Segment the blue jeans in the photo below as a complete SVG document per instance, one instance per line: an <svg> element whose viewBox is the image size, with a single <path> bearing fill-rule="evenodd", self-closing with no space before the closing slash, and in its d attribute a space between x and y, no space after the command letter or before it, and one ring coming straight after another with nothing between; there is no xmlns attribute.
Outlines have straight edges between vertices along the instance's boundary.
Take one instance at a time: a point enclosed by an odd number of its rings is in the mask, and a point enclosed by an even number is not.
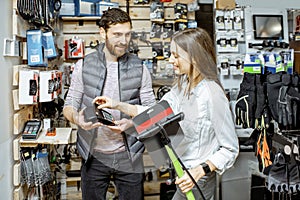
<svg viewBox="0 0 300 200"><path fill-rule="evenodd" d="M144 195L143 184L143 162L142 157L134 163L134 167L129 159L127 152L114 153L114 154L93 153L93 155L87 164L83 164L81 170L82 192L82 200L105 200L109 184L111 180L115 183L116 188L119 195L119 200L142 200Z"/></svg>

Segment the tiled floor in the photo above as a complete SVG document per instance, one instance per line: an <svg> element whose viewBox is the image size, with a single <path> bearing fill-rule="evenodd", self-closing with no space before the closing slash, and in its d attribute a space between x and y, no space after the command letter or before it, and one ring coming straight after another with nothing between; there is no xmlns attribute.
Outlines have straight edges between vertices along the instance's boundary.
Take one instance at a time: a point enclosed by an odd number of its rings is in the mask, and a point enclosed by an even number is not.
<svg viewBox="0 0 300 200"><path fill-rule="evenodd" d="M76 186L71 186L73 187L67 187L67 195L62 195L62 198L60 199L65 200L63 199L70 200L79 200L83 199L81 197L81 190L78 191Z"/></svg>

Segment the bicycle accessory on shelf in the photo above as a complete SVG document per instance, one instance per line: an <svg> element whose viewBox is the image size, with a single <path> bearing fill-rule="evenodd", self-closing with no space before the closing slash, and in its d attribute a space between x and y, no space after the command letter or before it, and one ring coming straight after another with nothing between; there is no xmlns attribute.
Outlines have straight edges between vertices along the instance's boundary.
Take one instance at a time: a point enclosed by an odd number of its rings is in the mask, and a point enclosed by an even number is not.
<svg viewBox="0 0 300 200"><path fill-rule="evenodd" d="M33 140L37 139L42 128L42 124L40 120L30 120L28 121L27 121L24 127L22 134L22 138L25 140L30 139L28 140Z"/></svg>
<svg viewBox="0 0 300 200"><path fill-rule="evenodd" d="M52 128L48 128L46 134L48 136L56 136L56 128L54 127L50 127Z"/></svg>

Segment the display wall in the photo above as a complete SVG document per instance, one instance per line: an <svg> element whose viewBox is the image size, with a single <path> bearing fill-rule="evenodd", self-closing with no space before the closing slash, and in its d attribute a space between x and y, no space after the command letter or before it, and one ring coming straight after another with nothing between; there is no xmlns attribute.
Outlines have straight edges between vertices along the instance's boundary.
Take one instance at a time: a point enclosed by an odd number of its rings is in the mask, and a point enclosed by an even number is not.
<svg viewBox="0 0 300 200"><path fill-rule="evenodd" d="M12 91L12 66L17 63L18 63L19 59L18 57L6 57L2 55L4 44L3 42L5 38L12 38L12 0L1 0L1 8L0 17L1 21L0 38L0 66L1 70L0 77L1 82L0 87L1 94L0 103L1 114L0 115L0 125L1 129L0 134L0 157L1 161L0 170L0 189L1 199L9 200L13 199L12 168L13 164L12 153L12 141L14 137L12 133L12 121L13 111L11 89Z"/></svg>

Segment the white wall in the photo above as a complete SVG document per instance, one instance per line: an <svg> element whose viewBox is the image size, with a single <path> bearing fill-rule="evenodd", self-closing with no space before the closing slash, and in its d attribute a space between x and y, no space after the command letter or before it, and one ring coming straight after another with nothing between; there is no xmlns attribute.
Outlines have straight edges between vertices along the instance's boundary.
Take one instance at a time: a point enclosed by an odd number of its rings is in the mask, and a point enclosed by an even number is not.
<svg viewBox="0 0 300 200"><path fill-rule="evenodd" d="M299 0L235 0L235 2L241 6L250 6L260 8L286 8L291 9L289 8L296 9L300 9L300 5ZM213 3L217 1L218 0L198 0L199 3Z"/></svg>
<svg viewBox="0 0 300 200"><path fill-rule="evenodd" d="M13 184L12 167L14 163L12 153L12 141L14 138L12 131L13 124L12 119L13 115L12 98L11 92L12 88L12 67L13 63L18 63L18 60L15 58L3 57L3 44L4 38L12 38L12 0L1 0L0 25L1 23L0 34L0 107L0 128L1 126L0 135L0 195L1 195L0 199L7 200L13 199Z"/></svg>
<svg viewBox="0 0 300 200"><path fill-rule="evenodd" d="M289 9L291 8L296 9L300 9L300 5L299 0L235 0L237 4L238 4L241 6L249 6L259 8L284 8Z"/></svg>
<svg viewBox="0 0 300 200"><path fill-rule="evenodd" d="M300 5L299 0L235 0L236 4L237 4L241 6L249 6L259 8L277 8L296 9L300 9ZM199 3L214 3L218 0L198 0Z"/></svg>

